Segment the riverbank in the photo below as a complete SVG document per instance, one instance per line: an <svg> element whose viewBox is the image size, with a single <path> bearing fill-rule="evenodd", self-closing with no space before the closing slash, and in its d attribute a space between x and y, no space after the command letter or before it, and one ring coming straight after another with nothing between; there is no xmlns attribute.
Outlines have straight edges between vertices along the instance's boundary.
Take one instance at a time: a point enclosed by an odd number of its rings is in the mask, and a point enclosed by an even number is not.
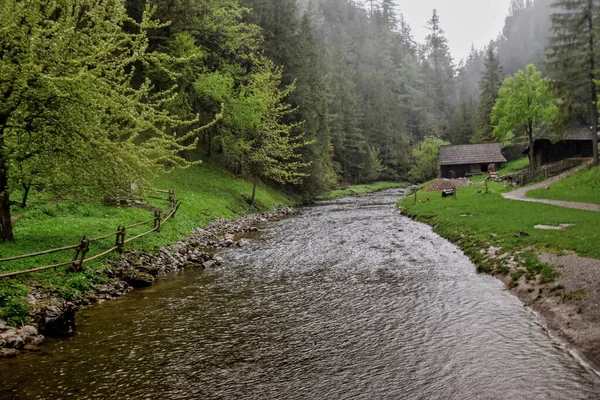
<svg viewBox="0 0 600 400"><path fill-rule="evenodd" d="M383 181L381 182L376 182L368 184L363 184L347 186L342 188L333 190L329 193L318 197L318 200L327 200L356 195L372 193L395 188L405 188L411 184L404 182L391 182Z"/></svg>
<svg viewBox="0 0 600 400"><path fill-rule="evenodd" d="M75 328L75 314L83 306L102 302L123 296L133 289L151 286L157 278L179 273L186 268L211 268L222 264L222 259L216 255L216 251L233 247L241 247L244 243L243 236L259 230L258 225L293 214L294 210L288 207L284 207L272 212L241 216L234 220L218 219L203 228L196 228L193 234L184 239L166 247L160 247L156 253L138 250L130 250L118 258L109 260L106 264L106 268L96 272L106 277L107 283L89 286L83 296L68 301L40 287L32 286L26 300L32 305L29 323L20 327L12 327L5 320L0 320L0 357L14 357L21 351L36 351L47 335L55 336L71 334Z"/></svg>
<svg viewBox="0 0 600 400"><path fill-rule="evenodd" d="M596 228L600 223L600 213L581 210L568 209L546 204L523 202L503 198L502 193L510 192L513 188L505 184L491 182L487 194L483 183L475 183L458 189L456 198L442 198L439 192L418 192L416 204L413 197L401 200L398 204L403 214L432 226L435 232L457 244L476 266L479 272L492 274L504 281L511 291L520 297L524 303L540 313L546 320L550 327L583 353L596 367L600 365L600 295L597 277L599 271L600 247L596 245L600 237ZM573 268L561 261L564 256L574 257L591 268Z"/></svg>
<svg viewBox="0 0 600 400"><path fill-rule="evenodd" d="M9 356L16 354L15 349L35 349L43 340L43 335L68 335L73 331L75 314L80 306L103 301L122 296L134 288L151 285L156 277L177 272L186 267L210 267L220 262L213 251L241 244L233 236L254 230L256 224L292 213L288 206L297 203L298 199L291 198L271 187L258 186L256 202L251 206L245 201L253 186L249 183L233 177L221 168L207 164L161 176L154 181L155 187L173 190L182 205L176 217L163 226L160 233L154 233L128 245L129 250L121 258L116 255L86 264L81 271L72 271L67 268L39 272L12 279L0 280L0 350L0 355ZM89 237L100 236L122 225L132 224L148 218L149 212L143 208L129 207L111 207L96 203L80 203L68 200L50 201L39 193L15 224L16 243L3 244L1 257L7 257L73 244L84 234ZM63 261L70 254L51 254L0 265L0 272L20 271ZM102 252L113 245L114 236L102 242L95 242L89 256ZM362 191L376 191L391 187L386 182L361 187ZM127 232L129 238L149 228L143 226ZM165 206L158 200L149 198L149 203L157 207Z"/></svg>

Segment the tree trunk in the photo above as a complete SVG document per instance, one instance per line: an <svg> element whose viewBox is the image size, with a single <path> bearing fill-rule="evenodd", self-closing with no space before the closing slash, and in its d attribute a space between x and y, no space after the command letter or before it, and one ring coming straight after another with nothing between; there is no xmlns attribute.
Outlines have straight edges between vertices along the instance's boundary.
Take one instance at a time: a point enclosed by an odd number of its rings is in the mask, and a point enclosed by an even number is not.
<svg viewBox="0 0 600 400"><path fill-rule="evenodd" d="M589 42L590 58L590 76L592 101L591 108L591 129L593 149L593 164L598 166L598 109L597 111L598 103L598 96L595 75L596 69L595 62L596 48L595 50L594 18L590 16L588 20L590 32ZM594 6L592 1L588 0L588 6L591 13Z"/></svg>
<svg viewBox="0 0 600 400"><path fill-rule="evenodd" d="M209 132L207 135L207 140L208 138L207 144L206 158L210 158L212 154L212 150L213 134Z"/></svg>
<svg viewBox="0 0 600 400"><path fill-rule="evenodd" d="M10 195L8 183L8 167L6 158L0 153L0 241L14 241L10 209ZM3 150L3 137L0 133L0 151Z"/></svg>
<svg viewBox="0 0 600 400"><path fill-rule="evenodd" d="M530 166L530 170L532 174L535 174L536 170L536 166L535 153L533 135L533 121L528 121L527 131L529 142L530 153L529 154Z"/></svg>
<svg viewBox="0 0 600 400"><path fill-rule="evenodd" d="M29 191L30 193L31 184L27 184L23 183L22 185L23 189L24 190L22 199L21 208L26 208L28 197Z"/></svg>
<svg viewBox="0 0 600 400"><path fill-rule="evenodd" d="M257 178L256 175L253 179L253 186L251 198L250 198L248 202L251 206L254 203L256 191L257 182Z"/></svg>

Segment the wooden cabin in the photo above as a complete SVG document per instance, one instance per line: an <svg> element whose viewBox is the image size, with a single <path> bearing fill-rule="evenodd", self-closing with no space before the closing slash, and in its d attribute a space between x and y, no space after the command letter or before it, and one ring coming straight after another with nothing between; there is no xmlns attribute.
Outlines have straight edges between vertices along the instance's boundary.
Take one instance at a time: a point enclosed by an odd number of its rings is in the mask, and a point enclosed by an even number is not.
<svg viewBox="0 0 600 400"><path fill-rule="evenodd" d="M483 144L457 145L440 147L440 152L439 157L440 163L441 177L449 179L460 178L487 173L490 167L497 168L508 160L501 153L502 148L500 143L485 143Z"/></svg>
<svg viewBox="0 0 600 400"><path fill-rule="evenodd" d="M534 154L536 161L536 166L540 166L555 163L567 159L581 159L593 157L593 143L591 130L585 126L571 127L567 129L562 133L557 133L544 129L537 134L534 140ZM525 150L524 154L529 154L529 147Z"/></svg>

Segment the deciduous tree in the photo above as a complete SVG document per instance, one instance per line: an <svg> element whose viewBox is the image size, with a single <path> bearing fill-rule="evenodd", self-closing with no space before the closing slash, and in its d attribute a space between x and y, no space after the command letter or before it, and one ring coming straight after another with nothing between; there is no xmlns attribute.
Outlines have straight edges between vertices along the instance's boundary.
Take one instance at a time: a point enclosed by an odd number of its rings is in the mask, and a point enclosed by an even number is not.
<svg viewBox="0 0 600 400"><path fill-rule="evenodd" d="M510 141L516 134L524 133L528 136L529 146L530 168L533 173L536 169L533 134L534 129L538 129L545 125L550 125L558 113L558 109L548 79L542 77L541 72L537 71L534 65L530 64L525 71L520 70L512 77L506 78L499 92L499 97L492 111L492 122L494 126L494 137L499 141Z"/></svg>

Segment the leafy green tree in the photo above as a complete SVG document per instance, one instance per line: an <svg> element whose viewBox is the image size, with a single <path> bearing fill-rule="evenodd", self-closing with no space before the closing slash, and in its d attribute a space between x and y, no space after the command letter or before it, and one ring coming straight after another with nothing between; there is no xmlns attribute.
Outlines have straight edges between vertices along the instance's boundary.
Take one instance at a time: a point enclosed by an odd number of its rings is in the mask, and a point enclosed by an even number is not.
<svg viewBox="0 0 600 400"><path fill-rule="evenodd" d="M494 137L499 141L509 141L516 135L520 133L526 133L530 145L529 154L531 171L535 172L536 168L533 133L534 129L552 124L553 119L557 117L558 109L548 79L542 77L541 72L537 71L534 65L530 64L525 71L520 70L512 77L506 78L499 93L499 97L492 111L492 122L494 126Z"/></svg>
<svg viewBox="0 0 600 400"><path fill-rule="evenodd" d="M422 182L436 177L440 174L439 159L439 148L442 146L449 145L450 143L434 136L427 136L413 152L414 164L409 173L412 179L418 182Z"/></svg>
<svg viewBox="0 0 600 400"><path fill-rule="evenodd" d="M157 91L148 79L138 79L137 67L162 68L161 58L148 51L147 30L160 28L159 24L151 19L149 8L145 10L140 23L135 23L128 17L121 1L66 0L42 1L3 0L0 4L0 30L2 37L0 54L0 240L14 240L10 212L12 187L31 184L42 184L51 189L56 187L76 189L83 185L100 193L113 192L133 182L143 182L149 171L190 164L180 157L180 151L191 148L182 144L195 133L193 129L181 136L166 133L167 128L181 123L163 109L174 95L174 90ZM135 27L128 32L123 29L126 24Z"/></svg>
<svg viewBox="0 0 600 400"><path fill-rule="evenodd" d="M280 91L282 68L275 66L273 62L265 58L261 58L254 61L255 68L246 85L240 88L236 106L229 117L229 123L238 129L229 131L224 136L224 154L229 163L241 174L252 179L253 189L248 201L251 205L255 199L256 186L260 178L266 178L281 183L299 184L306 175L302 170L308 166L306 162L302 162L298 150L307 144L301 135L292 135L293 130L299 125L286 123L282 119L296 111L285 100L295 88L293 84Z"/></svg>
<svg viewBox="0 0 600 400"><path fill-rule="evenodd" d="M556 12L551 15L552 27L548 58L548 67L560 87L566 91L569 101L568 113L573 114L590 127L593 141L593 163L598 164L598 103L597 70L600 59L600 41L598 37L600 26L600 2L593 0L557 0L552 5Z"/></svg>

